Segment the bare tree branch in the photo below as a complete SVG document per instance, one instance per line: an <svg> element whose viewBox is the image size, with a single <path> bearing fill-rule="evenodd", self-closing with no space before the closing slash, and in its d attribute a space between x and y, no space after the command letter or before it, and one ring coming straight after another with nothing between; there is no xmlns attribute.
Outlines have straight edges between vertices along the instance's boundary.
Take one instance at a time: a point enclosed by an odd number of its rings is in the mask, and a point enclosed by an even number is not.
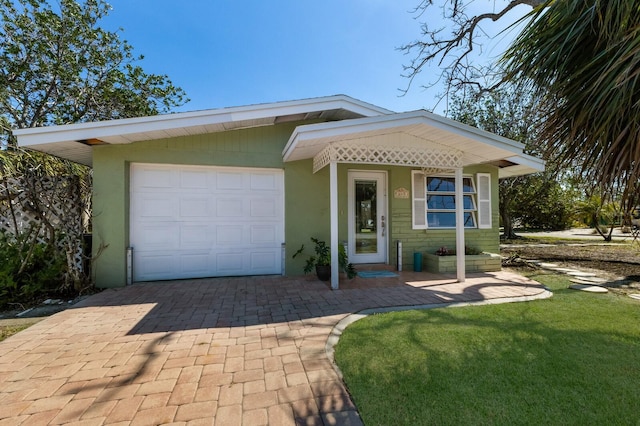
<svg viewBox="0 0 640 426"><path fill-rule="evenodd" d="M450 36L444 34L446 27L432 29L426 23L422 23L422 38L407 44L398 48L406 55L413 55L413 59L404 68L403 76L408 78L409 82L406 88L401 90L404 95L410 88L417 75L430 64L436 64L441 68L441 73L437 81L429 84L433 85L444 79L447 93L467 85L471 85L482 91L494 89L498 84L492 74L491 67L487 66L472 65L469 56L477 45L476 38L482 30L480 24L487 21L496 22L518 6L527 5L533 8L546 4L546 0L511 0L500 11L483 13L472 16L467 16L466 7L470 2L466 0L445 0L438 6L434 4L434 0L422 0L413 11L419 19L429 10L439 6L442 10L442 17L451 23ZM485 81L494 81L490 85Z"/></svg>

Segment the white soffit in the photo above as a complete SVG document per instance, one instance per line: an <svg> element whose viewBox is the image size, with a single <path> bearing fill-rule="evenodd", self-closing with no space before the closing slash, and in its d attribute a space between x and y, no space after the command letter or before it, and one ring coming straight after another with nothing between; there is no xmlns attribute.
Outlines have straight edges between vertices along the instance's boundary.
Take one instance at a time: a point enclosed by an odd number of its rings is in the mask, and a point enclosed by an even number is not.
<svg viewBox="0 0 640 426"><path fill-rule="evenodd" d="M295 161L314 157L327 145L334 142L370 138L379 140L383 138L388 139L389 143L403 139L407 141L423 140L426 149L435 144L447 148L463 152L463 162L465 166L476 164L490 163L507 159L515 165L520 165L519 159L526 164L520 171L513 170L516 175L532 173L544 169L544 162L534 157L523 155L523 145L515 141L421 110L411 112L341 121L304 125L296 128L283 151L283 161Z"/></svg>
<svg viewBox="0 0 640 426"><path fill-rule="evenodd" d="M342 95L327 97L236 107L115 120L14 130L19 146L45 152L91 166L91 149L93 145L110 144L128 144L134 142L202 134L219 132L236 129L263 126L308 119L339 120L373 116L392 113L391 111Z"/></svg>
<svg viewBox="0 0 640 426"><path fill-rule="evenodd" d="M506 158L506 162L511 164L504 166L499 166L499 178L506 178L520 176L545 171L545 161L536 157L525 154L521 154L517 156Z"/></svg>

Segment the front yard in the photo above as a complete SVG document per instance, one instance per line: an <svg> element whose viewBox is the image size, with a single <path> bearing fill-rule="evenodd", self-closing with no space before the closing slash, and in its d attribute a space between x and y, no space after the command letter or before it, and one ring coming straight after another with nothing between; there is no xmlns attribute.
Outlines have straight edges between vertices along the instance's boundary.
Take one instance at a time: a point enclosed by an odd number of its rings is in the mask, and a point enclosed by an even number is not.
<svg viewBox="0 0 640 426"><path fill-rule="evenodd" d="M370 316L347 327L336 348L336 359L363 420L367 425L472 424L636 424L639 420L637 406L640 377L640 302L617 293L598 295L568 290L568 277L536 271L530 277L551 288L555 295L550 299L525 303L401 312Z"/></svg>

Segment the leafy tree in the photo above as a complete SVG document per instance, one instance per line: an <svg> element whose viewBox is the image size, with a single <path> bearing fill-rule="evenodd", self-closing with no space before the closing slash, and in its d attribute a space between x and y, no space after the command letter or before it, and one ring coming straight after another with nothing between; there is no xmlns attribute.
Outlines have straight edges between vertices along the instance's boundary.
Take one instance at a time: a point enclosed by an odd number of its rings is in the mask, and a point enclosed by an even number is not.
<svg viewBox="0 0 640 426"><path fill-rule="evenodd" d="M553 163L549 163L552 169L533 175L501 179L499 194L500 199L499 210L505 238L516 238L514 223L518 222L527 227L552 230L565 229L569 223L572 211L572 198L570 191L563 189L556 179L553 169ZM455 120L524 143L526 152L537 155L537 133L534 124L539 119L535 103L531 97L505 88L482 94L478 89L472 89L467 97L454 97L450 113Z"/></svg>
<svg viewBox="0 0 640 426"><path fill-rule="evenodd" d="M151 115L165 112L186 102L184 91L173 85L167 76L145 73L137 63L144 58L134 56L133 48L115 32L106 31L98 26L100 21L111 8L104 0L86 0L82 2L71 0L58 0L56 10L45 0L0 0L0 122L4 146L14 144L10 129L73 123Z"/></svg>
<svg viewBox="0 0 640 426"><path fill-rule="evenodd" d="M575 213L578 219L594 229L603 237L605 241L611 241L613 232L617 219L621 218L621 212L617 203L608 203L603 200L601 196L597 194L593 194L578 202L576 205ZM604 229L608 226L608 232Z"/></svg>
<svg viewBox="0 0 640 426"><path fill-rule="evenodd" d="M183 90L173 85L167 76L146 73L138 64L144 57L134 55L132 47L115 32L108 31L98 26L111 8L104 0L58 0L54 3L43 0L0 0L0 226L0 297L33 296L52 289L57 291L80 290L86 285L87 276L80 276L75 259L83 232L91 225L83 222L84 227L66 226L90 216L90 211L80 215L69 204L64 190L80 196L82 207L89 207L91 174L88 168L36 152L28 152L16 147L11 129L65 124L151 115L165 113L187 101ZM27 224L18 218L16 203L39 219ZM70 235L73 231L81 235Z"/></svg>

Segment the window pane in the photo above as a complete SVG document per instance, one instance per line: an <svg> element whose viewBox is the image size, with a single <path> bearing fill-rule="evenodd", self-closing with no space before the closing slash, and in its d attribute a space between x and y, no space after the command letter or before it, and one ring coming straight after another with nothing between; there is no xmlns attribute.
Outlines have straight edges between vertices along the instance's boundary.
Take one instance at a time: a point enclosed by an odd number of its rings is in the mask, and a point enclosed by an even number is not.
<svg viewBox="0 0 640 426"><path fill-rule="evenodd" d="M455 216L455 212L428 212L427 215L428 227L433 228L454 228L456 225ZM472 212L465 212L464 216L465 224L464 226L467 228L475 228L475 221Z"/></svg>
<svg viewBox="0 0 640 426"><path fill-rule="evenodd" d="M465 212L465 224L464 226L468 228L474 228L476 227L473 213L469 212Z"/></svg>
<svg viewBox="0 0 640 426"><path fill-rule="evenodd" d="M473 201L473 197L470 195L465 195L464 198L464 209L467 210L474 210L475 208Z"/></svg>
<svg viewBox="0 0 640 426"><path fill-rule="evenodd" d="M427 214L428 228L449 227L455 227L455 213L433 212L428 212Z"/></svg>
<svg viewBox="0 0 640 426"><path fill-rule="evenodd" d="M472 179L470 178L463 178L463 192L467 193L471 193L474 192L474 188L473 186Z"/></svg>
<svg viewBox="0 0 640 426"><path fill-rule="evenodd" d="M455 196L451 195L429 195L427 199L428 205L428 209L447 210L455 210ZM464 210L474 210L475 208L473 201L472 195L464 195Z"/></svg>
<svg viewBox="0 0 640 426"><path fill-rule="evenodd" d="M455 179L451 177L447 178L443 177L427 177L427 191L429 192L433 191L454 192L455 190Z"/></svg>
<svg viewBox="0 0 640 426"><path fill-rule="evenodd" d="M427 192L455 192L455 177L427 177ZM471 178L463 178L463 192L468 193L474 192L473 186Z"/></svg>
<svg viewBox="0 0 640 426"><path fill-rule="evenodd" d="M438 209L451 210L455 209L455 197L450 195L429 195L427 199L428 201L428 209Z"/></svg>
<svg viewBox="0 0 640 426"><path fill-rule="evenodd" d="M355 183L355 204L354 208L355 214L355 221L354 228L356 231L356 243L355 250L356 254L360 254L377 253L377 223L378 223L376 210L377 206L376 196L377 192L377 182L374 180L357 180Z"/></svg>

